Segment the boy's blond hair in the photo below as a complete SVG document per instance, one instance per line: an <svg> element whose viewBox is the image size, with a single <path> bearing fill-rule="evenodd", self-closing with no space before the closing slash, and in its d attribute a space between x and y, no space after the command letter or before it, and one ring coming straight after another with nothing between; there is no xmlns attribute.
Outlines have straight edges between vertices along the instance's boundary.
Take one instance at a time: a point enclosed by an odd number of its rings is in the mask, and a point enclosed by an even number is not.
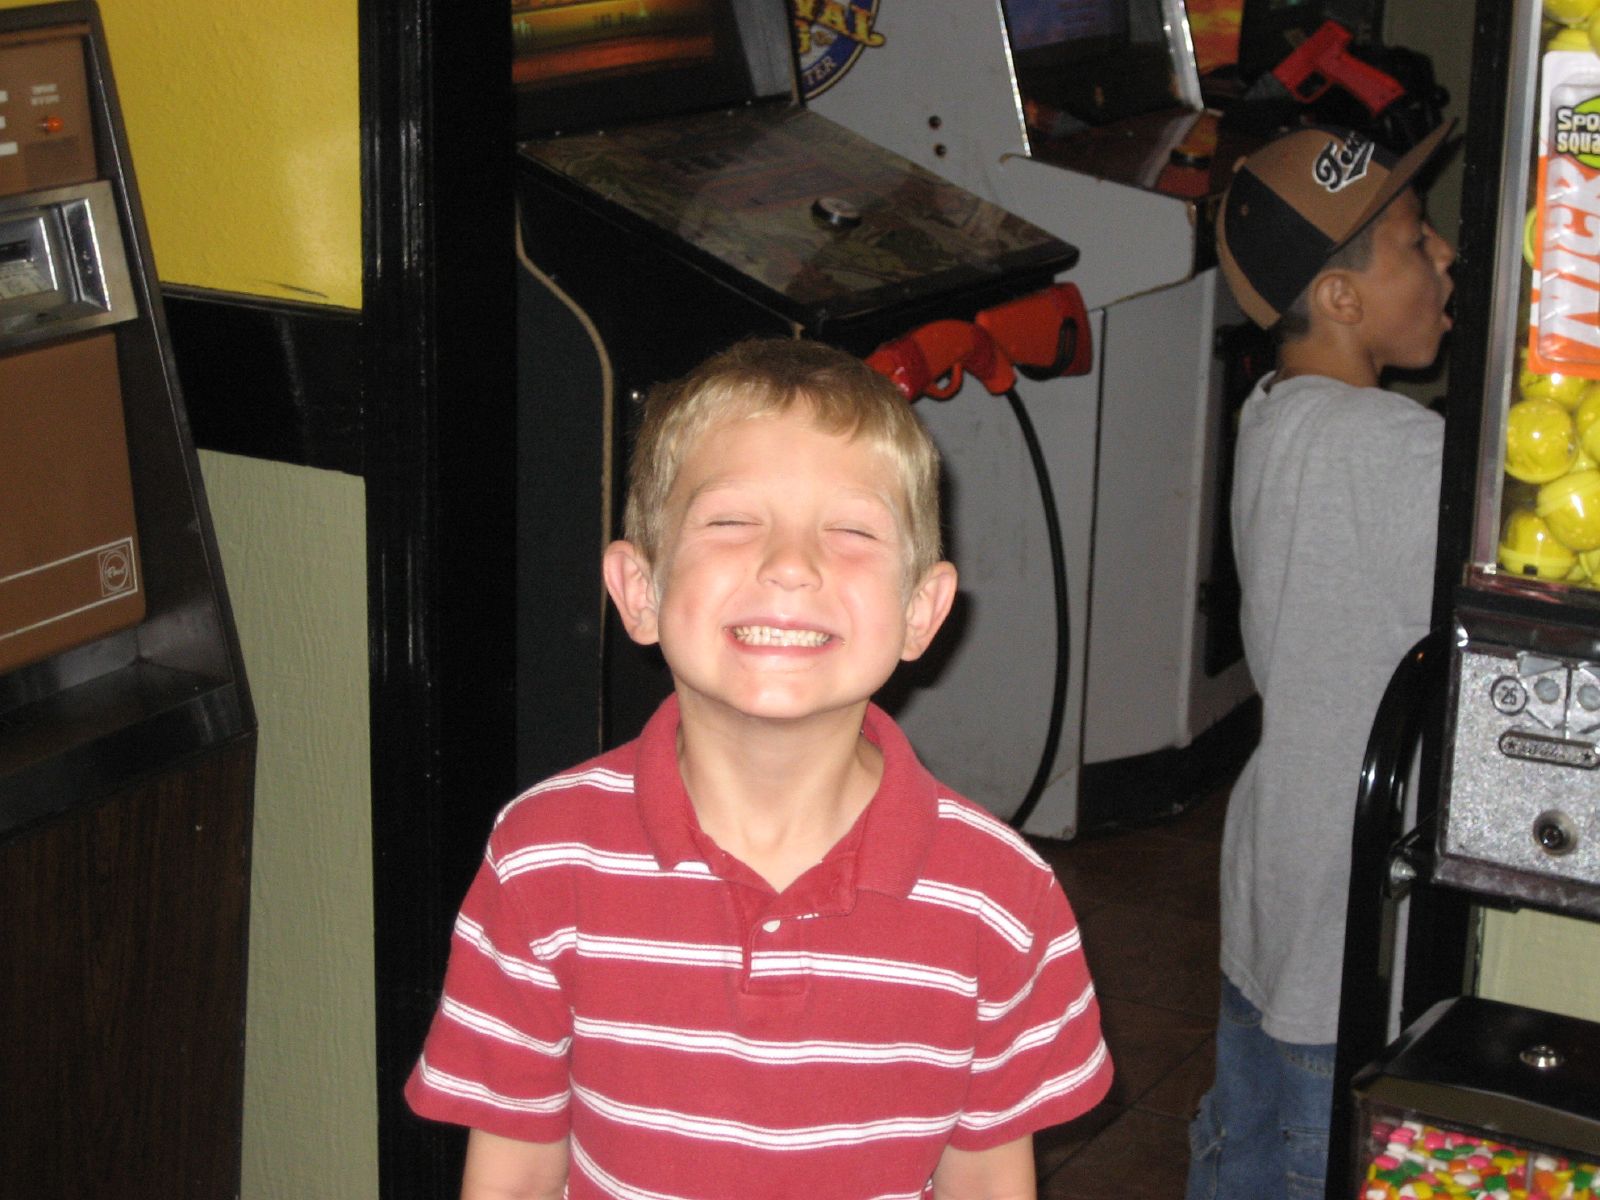
<svg viewBox="0 0 1600 1200"><path fill-rule="evenodd" d="M657 566L666 531L667 501L688 451L709 429L729 421L770 413L785 413L802 403L820 430L854 439L859 437L888 456L902 484L901 517L909 545L908 580L916 582L941 558L939 502L939 454L930 436L893 384L859 359L821 343L798 339L771 338L746 340L710 358L681 380L654 386L645 400L644 417L632 455L623 535Z"/></svg>

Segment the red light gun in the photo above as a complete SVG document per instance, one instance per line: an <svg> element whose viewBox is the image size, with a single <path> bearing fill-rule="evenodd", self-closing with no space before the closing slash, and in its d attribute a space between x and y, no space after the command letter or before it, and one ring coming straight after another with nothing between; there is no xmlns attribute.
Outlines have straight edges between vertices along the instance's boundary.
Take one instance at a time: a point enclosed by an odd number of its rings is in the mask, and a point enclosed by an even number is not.
<svg viewBox="0 0 1600 1200"><path fill-rule="evenodd" d="M1303 103L1311 103L1336 84L1360 101L1375 118L1406 91L1393 77L1349 53L1352 34L1336 21L1327 20L1297 47L1251 90L1250 96L1262 96L1267 79L1274 79L1293 97Z"/></svg>

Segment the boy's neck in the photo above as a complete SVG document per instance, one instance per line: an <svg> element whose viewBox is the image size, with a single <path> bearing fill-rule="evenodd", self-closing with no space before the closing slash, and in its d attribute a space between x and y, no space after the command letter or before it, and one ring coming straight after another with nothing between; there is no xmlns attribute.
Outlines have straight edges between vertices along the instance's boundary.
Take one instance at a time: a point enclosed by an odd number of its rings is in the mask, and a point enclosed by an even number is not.
<svg viewBox="0 0 1600 1200"><path fill-rule="evenodd" d="M1378 387L1382 368L1359 340L1340 329L1332 336L1319 336L1315 333L1286 342L1279 347L1276 382L1304 375L1316 375L1340 381L1355 387Z"/></svg>
<svg viewBox="0 0 1600 1200"><path fill-rule="evenodd" d="M858 706L793 723L773 722L722 713L700 713L693 704L681 707L678 752L680 773L702 829L725 851L739 859L780 892L817 862L847 833L875 793L882 774L882 754L861 734L866 702Z"/></svg>

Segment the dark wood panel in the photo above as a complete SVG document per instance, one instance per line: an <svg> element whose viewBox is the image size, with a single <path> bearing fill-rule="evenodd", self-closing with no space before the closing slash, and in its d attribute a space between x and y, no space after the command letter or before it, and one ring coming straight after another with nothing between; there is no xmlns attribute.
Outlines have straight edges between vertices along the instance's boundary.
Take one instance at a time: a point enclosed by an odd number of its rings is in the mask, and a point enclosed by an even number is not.
<svg viewBox="0 0 1600 1200"><path fill-rule="evenodd" d="M195 445L206 449L360 474L363 466L363 334L359 312L167 284L161 288L167 324Z"/></svg>
<svg viewBox="0 0 1600 1200"><path fill-rule="evenodd" d="M463 1130L413 1117L400 1094L436 1005L454 917L496 811L509 797L515 778L515 389L510 26L505 5L435 0L358 0L363 156L363 470L367 502L379 1187L384 1200L440 1200L459 1194Z"/></svg>
<svg viewBox="0 0 1600 1200"><path fill-rule="evenodd" d="M253 732L167 772L0 843L0 942L9 968L0 979L0 1093L0 1196L38 1198L116 1196L123 1200L209 1200L236 1195L239 1187L249 861L255 741Z"/></svg>

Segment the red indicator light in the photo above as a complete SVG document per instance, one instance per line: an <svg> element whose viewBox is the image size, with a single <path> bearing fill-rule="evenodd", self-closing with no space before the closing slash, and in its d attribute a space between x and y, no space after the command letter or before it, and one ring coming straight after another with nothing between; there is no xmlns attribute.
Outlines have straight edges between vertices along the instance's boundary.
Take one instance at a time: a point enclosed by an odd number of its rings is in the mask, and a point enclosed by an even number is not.
<svg viewBox="0 0 1600 1200"><path fill-rule="evenodd" d="M46 134L53 134L61 131L64 126L62 118L56 115L50 115L40 119L39 124L40 130Z"/></svg>

